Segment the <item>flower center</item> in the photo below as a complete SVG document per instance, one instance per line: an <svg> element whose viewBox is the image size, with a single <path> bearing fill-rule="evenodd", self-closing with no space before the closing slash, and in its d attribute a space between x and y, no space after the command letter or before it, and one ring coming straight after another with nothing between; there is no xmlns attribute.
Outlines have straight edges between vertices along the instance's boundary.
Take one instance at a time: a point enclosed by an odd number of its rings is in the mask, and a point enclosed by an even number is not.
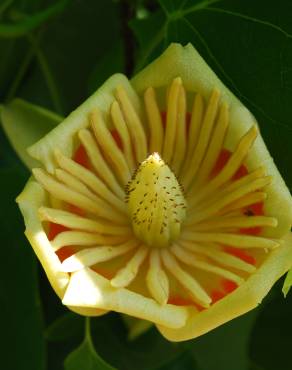
<svg viewBox="0 0 292 370"><path fill-rule="evenodd" d="M153 153L145 160L141 164L126 187L128 209L132 222L134 232L138 238L144 241L147 245L160 248L168 246L179 237L181 231L181 227L186 215L186 201L184 197L182 187L179 183L174 174L161 158L158 153Z"/></svg>

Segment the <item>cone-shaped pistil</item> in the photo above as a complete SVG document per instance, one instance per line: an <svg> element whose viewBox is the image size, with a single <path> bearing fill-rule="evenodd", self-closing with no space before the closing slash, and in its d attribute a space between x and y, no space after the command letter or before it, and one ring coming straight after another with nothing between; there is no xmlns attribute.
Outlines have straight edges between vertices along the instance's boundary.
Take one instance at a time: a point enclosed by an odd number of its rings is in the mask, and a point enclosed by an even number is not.
<svg viewBox="0 0 292 370"><path fill-rule="evenodd" d="M142 162L126 189L129 214L132 219L133 229L137 237L148 245L154 247L164 247L168 246L179 237L181 231L181 227L186 215L186 202L183 193L182 187L171 170L160 157L158 153L152 153L146 160Z"/></svg>

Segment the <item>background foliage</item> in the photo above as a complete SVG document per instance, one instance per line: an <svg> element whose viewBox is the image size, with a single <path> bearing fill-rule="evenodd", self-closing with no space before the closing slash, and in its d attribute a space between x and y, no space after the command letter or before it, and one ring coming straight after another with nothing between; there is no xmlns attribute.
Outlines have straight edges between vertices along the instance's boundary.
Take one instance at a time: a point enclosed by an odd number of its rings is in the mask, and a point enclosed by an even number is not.
<svg viewBox="0 0 292 370"><path fill-rule="evenodd" d="M292 188L292 173L290 169L292 129L292 2L288 0L166 0L155 1L67 0L0 0L0 102L9 104L9 113L35 125L39 133L44 132L81 103L113 72L124 72L130 77L156 56L171 42L192 43L225 84L243 101L258 119L263 136L288 186ZM259 308L195 340L180 344L170 343L161 337L154 328L134 341L128 341L125 321L116 313L87 321L63 308L51 289L23 235L24 226L14 200L21 190L29 174L15 154L2 130L0 136L1 237L0 284L1 368L7 370L138 370L285 370L291 369L292 321L292 294L284 300L281 291L282 282L278 283ZM47 108L59 115L48 115L46 121L38 121L39 109L20 101L13 101L16 96ZM15 135L26 136L21 128Z"/></svg>

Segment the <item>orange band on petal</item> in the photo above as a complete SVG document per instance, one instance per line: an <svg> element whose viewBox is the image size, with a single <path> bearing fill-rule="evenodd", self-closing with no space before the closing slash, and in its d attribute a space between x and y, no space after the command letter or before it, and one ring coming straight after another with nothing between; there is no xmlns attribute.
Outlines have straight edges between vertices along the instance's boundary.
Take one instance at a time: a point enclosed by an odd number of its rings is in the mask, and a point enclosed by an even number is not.
<svg viewBox="0 0 292 370"><path fill-rule="evenodd" d="M73 255L76 251L74 248L67 246L62 247L62 248L55 252L58 257L60 261L61 262L62 262Z"/></svg>
<svg viewBox="0 0 292 370"><path fill-rule="evenodd" d="M123 144L120 136L117 130L115 129L113 129L110 131L112 136L118 147L122 152L123 150Z"/></svg>
<svg viewBox="0 0 292 370"><path fill-rule="evenodd" d="M77 163L88 169L90 167L89 160L87 154L83 145L80 145L77 149L75 153L74 152L73 160Z"/></svg>
<svg viewBox="0 0 292 370"><path fill-rule="evenodd" d="M230 247L224 247L224 251L236 257L237 257L246 262L253 265L256 265L256 259L252 256L243 250L241 249Z"/></svg>
<svg viewBox="0 0 292 370"><path fill-rule="evenodd" d="M232 292L236 289L237 289L238 285L234 282L230 280L226 279L223 279L222 282L222 286L225 292L228 294Z"/></svg>

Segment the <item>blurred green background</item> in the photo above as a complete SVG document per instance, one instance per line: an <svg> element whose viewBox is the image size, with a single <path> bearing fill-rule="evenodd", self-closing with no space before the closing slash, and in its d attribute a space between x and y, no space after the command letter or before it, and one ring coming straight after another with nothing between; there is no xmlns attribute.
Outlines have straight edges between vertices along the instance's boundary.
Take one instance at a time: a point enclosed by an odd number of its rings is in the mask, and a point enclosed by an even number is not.
<svg viewBox="0 0 292 370"><path fill-rule="evenodd" d="M288 186L292 187L291 161L292 157L292 7L291 0L204 0L117 1L106 0L0 0L0 104L10 104L11 109L20 109L18 103L11 103L16 97L49 109L61 116L65 116L85 99L114 72L124 72L130 77L161 52L171 42L192 43L220 78L256 116L265 140ZM127 328L118 314L111 314L85 322L84 318L68 312L55 296L23 235L24 225L14 200L22 189L30 173L17 157L1 129L0 135L1 237L0 280L0 324L1 329L0 368L6 370L103 370L115 368L121 370L291 370L292 326L292 294L284 300L281 290L283 280L277 284L259 308L195 340L179 344L171 343L162 338L154 328L134 341L127 341ZM85 328L90 324L91 337L84 336ZM38 122L40 132L47 130Z"/></svg>

